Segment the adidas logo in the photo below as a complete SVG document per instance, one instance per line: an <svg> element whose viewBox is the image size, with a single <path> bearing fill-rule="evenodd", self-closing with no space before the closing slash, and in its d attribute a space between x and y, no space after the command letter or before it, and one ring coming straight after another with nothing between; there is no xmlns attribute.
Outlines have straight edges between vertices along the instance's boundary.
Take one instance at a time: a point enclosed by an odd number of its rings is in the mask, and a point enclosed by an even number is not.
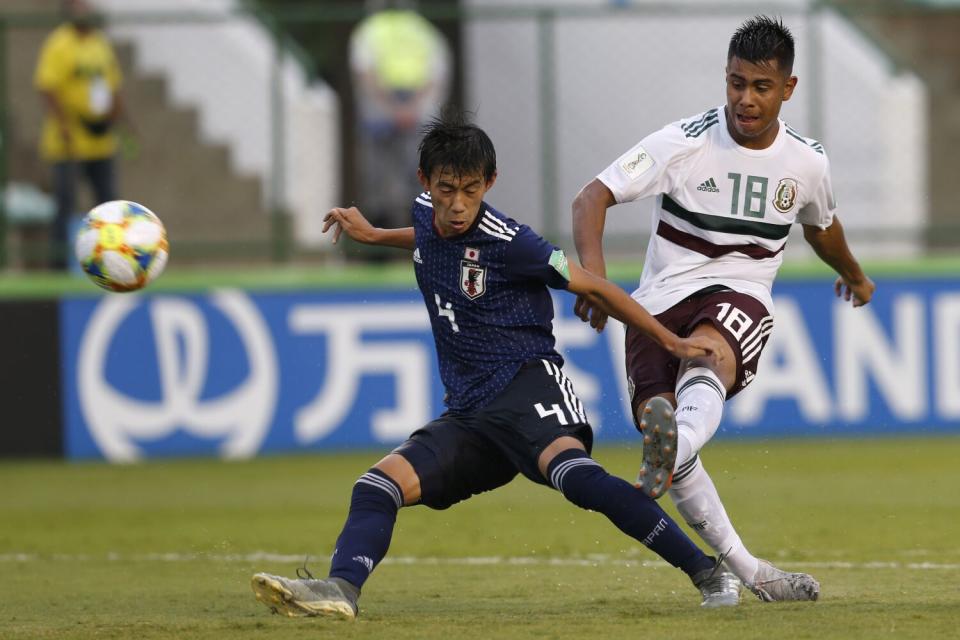
<svg viewBox="0 0 960 640"><path fill-rule="evenodd" d="M374 568L374 564L373 560L368 557L364 556L356 556L351 559L363 565L367 569L368 573L372 573Z"/></svg>
<svg viewBox="0 0 960 640"><path fill-rule="evenodd" d="M702 191L718 193L721 191L717 186L713 178L710 178L699 185L697 188L698 191Z"/></svg>
<svg viewBox="0 0 960 640"><path fill-rule="evenodd" d="M419 264L423 264L423 261L420 255L419 247L417 247L414 252L413 255L413 260L414 262Z"/></svg>

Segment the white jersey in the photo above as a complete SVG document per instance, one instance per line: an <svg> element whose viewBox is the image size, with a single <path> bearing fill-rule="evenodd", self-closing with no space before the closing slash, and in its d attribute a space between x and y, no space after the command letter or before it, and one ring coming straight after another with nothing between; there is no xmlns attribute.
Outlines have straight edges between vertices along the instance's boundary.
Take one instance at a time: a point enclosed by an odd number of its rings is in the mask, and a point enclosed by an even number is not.
<svg viewBox="0 0 960 640"><path fill-rule="evenodd" d="M771 287L782 260L783 251L791 225L796 222L826 228L832 223L835 206L828 161L819 142L802 137L780 120L778 136L770 147L758 151L738 146L727 130L723 106L669 125L643 139L598 176L620 203L657 195L651 237L639 286L631 295L654 315L667 310L689 295L708 286L722 285L757 298L773 313Z"/></svg>

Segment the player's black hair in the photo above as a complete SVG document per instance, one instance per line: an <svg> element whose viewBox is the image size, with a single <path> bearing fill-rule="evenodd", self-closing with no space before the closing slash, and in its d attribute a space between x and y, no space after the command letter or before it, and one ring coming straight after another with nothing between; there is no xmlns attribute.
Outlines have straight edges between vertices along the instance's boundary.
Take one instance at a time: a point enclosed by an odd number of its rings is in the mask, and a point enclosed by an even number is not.
<svg viewBox="0 0 960 640"><path fill-rule="evenodd" d="M496 153L492 142L483 130L469 122L465 114L457 110L445 109L440 116L432 120L421 129L423 136L419 146L419 168L428 179L432 176L435 169L441 168L451 171L458 176L481 173L485 181L491 180L496 172Z"/></svg>
<svg viewBox="0 0 960 640"><path fill-rule="evenodd" d="M777 60L779 70L789 75L792 71L795 53L794 40L790 31L781 20L762 15L758 15L742 24L733 35L729 43L727 63L734 57L756 64L772 60Z"/></svg>

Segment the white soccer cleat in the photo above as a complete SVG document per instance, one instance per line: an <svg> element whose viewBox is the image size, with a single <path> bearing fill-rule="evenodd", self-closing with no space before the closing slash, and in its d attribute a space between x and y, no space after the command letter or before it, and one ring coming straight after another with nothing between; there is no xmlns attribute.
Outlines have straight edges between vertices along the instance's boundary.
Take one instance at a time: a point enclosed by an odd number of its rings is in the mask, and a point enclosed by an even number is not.
<svg viewBox="0 0 960 640"><path fill-rule="evenodd" d="M820 587L819 582L807 573L791 573L778 569L766 560L760 560L754 585L746 585L762 602L795 601L815 601L819 598Z"/></svg>
<svg viewBox="0 0 960 640"><path fill-rule="evenodd" d="M356 618L358 611L356 600L350 597L341 586L339 579L291 579L264 573L258 573L251 578L251 586L257 599L274 612L291 617L320 616L351 620Z"/></svg>

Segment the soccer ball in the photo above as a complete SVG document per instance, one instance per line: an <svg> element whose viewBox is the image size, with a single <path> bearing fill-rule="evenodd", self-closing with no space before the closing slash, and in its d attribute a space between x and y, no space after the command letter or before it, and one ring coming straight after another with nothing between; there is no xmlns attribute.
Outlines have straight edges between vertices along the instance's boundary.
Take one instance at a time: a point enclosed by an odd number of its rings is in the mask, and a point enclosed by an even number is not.
<svg viewBox="0 0 960 640"><path fill-rule="evenodd" d="M147 208L134 202L119 200L104 203L92 209L84 218L75 242L76 256L85 273L100 287L117 292L126 292L140 289L160 275L167 262L169 250L165 229L159 218Z"/></svg>

